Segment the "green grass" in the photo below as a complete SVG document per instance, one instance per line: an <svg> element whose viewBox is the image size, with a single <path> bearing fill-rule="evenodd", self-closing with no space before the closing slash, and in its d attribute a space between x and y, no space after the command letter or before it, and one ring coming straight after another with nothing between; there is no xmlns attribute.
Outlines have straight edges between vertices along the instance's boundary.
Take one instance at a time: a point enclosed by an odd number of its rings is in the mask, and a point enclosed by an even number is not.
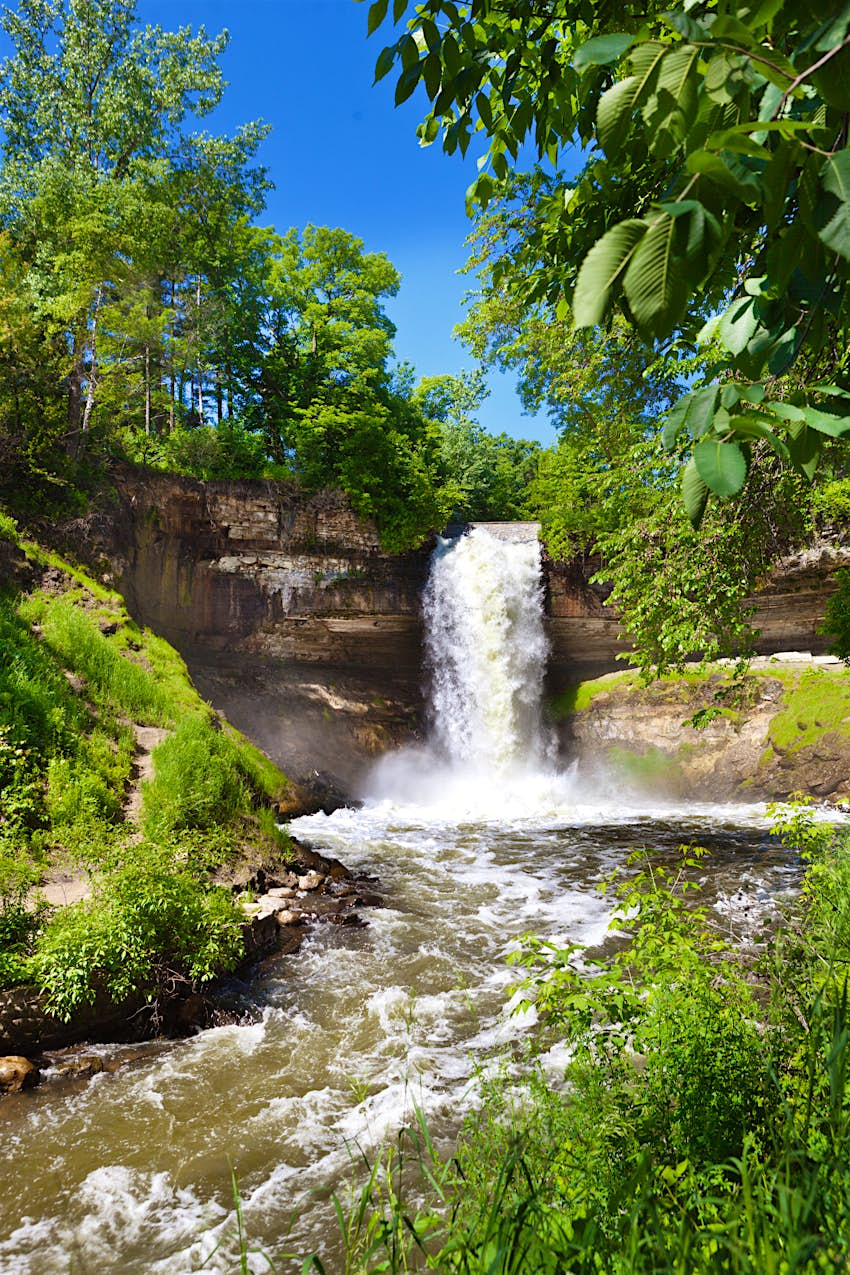
<svg viewBox="0 0 850 1275"><path fill-rule="evenodd" d="M819 669L810 669L799 673L778 673L785 685L782 708L771 720L769 738L774 750L792 752L816 743L827 733L836 732L850 738L850 674Z"/></svg>

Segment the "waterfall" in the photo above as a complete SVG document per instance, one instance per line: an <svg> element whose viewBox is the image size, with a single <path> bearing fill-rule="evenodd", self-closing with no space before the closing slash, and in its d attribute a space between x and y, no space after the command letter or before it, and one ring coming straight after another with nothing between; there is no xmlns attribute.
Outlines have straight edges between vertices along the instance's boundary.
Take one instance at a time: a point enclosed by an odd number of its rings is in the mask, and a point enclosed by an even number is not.
<svg viewBox="0 0 850 1275"><path fill-rule="evenodd" d="M542 692L547 646L543 628L543 592L539 544L535 538L508 538L479 526L457 540L443 541L436 548L424 597L426 655L431 681L429 720L431 745L447 761L468 770L503 772L541 765L547 752L542 725Z"/></svg>

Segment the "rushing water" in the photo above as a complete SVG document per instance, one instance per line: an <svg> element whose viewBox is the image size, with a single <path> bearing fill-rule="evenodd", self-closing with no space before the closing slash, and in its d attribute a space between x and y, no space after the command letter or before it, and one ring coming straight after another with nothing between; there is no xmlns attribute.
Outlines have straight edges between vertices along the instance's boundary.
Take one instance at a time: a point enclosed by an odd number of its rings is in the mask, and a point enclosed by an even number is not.
<svg viewBox="0 0 850 1275"><path fill-rule="evenodd" d="M438 554L428 591L429 653L434 683L432 747L390 758L376 770L364 808L298 820L293 831L357 869L379 873L388 906L371 912L365 930L317 926L298 955L278 960L251 992L260 1019L251 1026L213 1029L181 1042L157 1042L120 1070L83 1083L61 1082L0 1102L0 1272L5 1275L226 1271L235 1268L230 1166L240 1177L248 1234L286 1270L281 1253L320 1251L330 1272L338 1267L339 1241L329 1197L358 1167L358 1152L371 1153L421 1105L439 1136L450 1138L474 1096L474 1073L527 1030L529 1016L511 1016L505 1006L512 976L503 959L524 930L590 944L603 940L611 907L595 886L638 845L675 857L681 841L707 844L706 893L734 933L745 932L794 882L796 866L766 838L760 807L668 806L644 802L606 781L554 770L539 715L543 649L536 545L499 545L478 531ZM255 1254L251 1270L269 1269Z"/></svg>

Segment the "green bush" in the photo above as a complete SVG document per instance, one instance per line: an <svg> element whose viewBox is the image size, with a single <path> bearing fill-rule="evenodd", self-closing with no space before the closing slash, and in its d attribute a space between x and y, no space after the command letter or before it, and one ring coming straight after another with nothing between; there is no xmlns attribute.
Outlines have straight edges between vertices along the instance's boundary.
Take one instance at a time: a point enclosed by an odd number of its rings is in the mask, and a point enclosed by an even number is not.
<svg viewBox="0 0 850 1275"><path fill-rule="evenodd" d="M50 1011L66 1021L79 1007L93 1001L99 985L117 1002L138 991L150 998L182 981L206 981L236 965L243 952L241 926L244 919L232 896L222 888L210 888L187 871L170 866L167 853L140 844L125 864L96 880L92 898L58 910L43 929L30 969L39 987L46 993Z"/></svg>
<svg viewBox="0 0 850 1275"><path fill-rule="evenodd" d="M833 637L834 641L828 650L847 664L850 664L850 570L841 567L835 574L837 585L836 592L827 600L824 621L819 630L822 634Z"/></svg>

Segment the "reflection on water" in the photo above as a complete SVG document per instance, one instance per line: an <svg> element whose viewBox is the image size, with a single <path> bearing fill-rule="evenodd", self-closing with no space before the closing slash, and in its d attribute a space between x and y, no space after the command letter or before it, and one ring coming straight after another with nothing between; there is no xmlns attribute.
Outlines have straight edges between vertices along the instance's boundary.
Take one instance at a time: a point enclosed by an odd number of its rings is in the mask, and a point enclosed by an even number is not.
<svg viewBox="0 0 850 1275"><path fill-rule="evenodd" d="M319 1249L334 1270L335 1225L328 1195L348 1175L354 1146L367 1151L410 1116L414 1102L425 1109L439 1136L450 1137L469 1102L474 1068L523 1033L528 1023L504 1012L511 972L503 961L517 936L529 929L551 938L595 944L605 936L610 904L594 887L636 847L647 845L675 859L681 842L702 843L713 853L702 869L707 895L736 933L753 925L795 881L797 868L784 851L768 841L760 808L622 808L601 823L599 804L552 807L543 815L456 823L439 810L377 802L363 809L297 821L296 833L357 867L380 873L388 906L370 913L368 929L318 926L298 956L282 959L250 993L262 1017L254 1026L217 1028L186 1041L159 1043L139 1062L75 1088L48 1087L0 1103L3 1171L0 1192L0 1271L14 1275L122 1271L129 1275L227 1270L232 1268L230 1163L241 1180L250 1237L273 1255ZM224 1246L204 1265L219 1240Z"/></svg>

